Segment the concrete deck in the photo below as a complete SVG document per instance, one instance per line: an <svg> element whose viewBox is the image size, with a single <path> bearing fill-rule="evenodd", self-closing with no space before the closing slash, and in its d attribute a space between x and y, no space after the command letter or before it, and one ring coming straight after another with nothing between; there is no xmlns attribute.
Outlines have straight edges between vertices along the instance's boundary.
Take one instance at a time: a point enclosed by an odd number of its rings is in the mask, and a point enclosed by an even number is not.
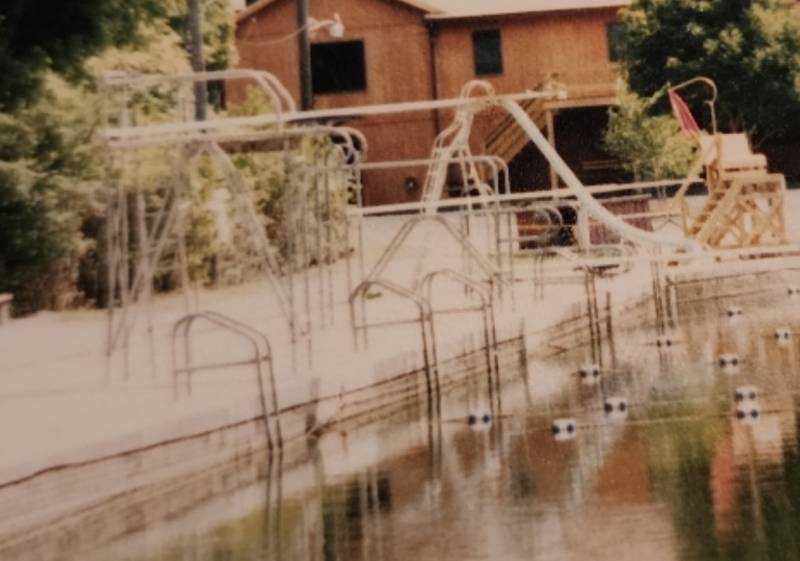
<svg viewBox="0 0 800 561"><path fill-rule="evenodd" d="M111 364L105 359L106 313L98 310L40 314L5 324L0 332L0 437L4 447L0 465L0 486L54 466L82 462L239 422L260 414L253 371L241 368L196 375L192 397L174 400L171 367L170 333L175 322L187 312L184 298L178 294L156 298L152 337L141 320L128 354L117 352ZM315 379L319 382L319 396L335 396L420 364L419 326L413 325L371 331L369 349L355 352L350 326L344 262L338 263L333 276L336 298L333 325L321 326L316 312L319 276L312 269L310 297L314 329L310 347L298 345L295 369L286 324L265 283L257 282L221 290L201 290L194 295L189 310L211 309L230 315L265 333L271 341L281 409L310 400ZM512 303L510 291L496 309L500 335L515 332L523 320L530 346L541 343L545 330L583 311L585 296L582 282L545 285L543 298L535 298L532 283L517 284ZM422 230L403 248L387 274L406 287L419 271L461 267L460 249L437 232ZM649 267L641 265L614 280L597 280L601 302L609 292L616 310L644 299L652 288ZM475 344L479 318L473 313L437 317L440 360ZM198 356L205 360L241 359L247 348L231 336L202 327L194 341ZM364 223L368 263L373 263L404 218L371 218ZM371 320L414 318L413 307L386 294L368 301ZM464 289L442 281L434 291L437 308L464 304ZM328 400L319 412L323 419L337 415L337 400ZM532 261L521 258L515 265L520 274L530 273ZM789 207L800 206L800 197L794 196ZM796 229L789 234L796 240L800 232Z"/></svg>

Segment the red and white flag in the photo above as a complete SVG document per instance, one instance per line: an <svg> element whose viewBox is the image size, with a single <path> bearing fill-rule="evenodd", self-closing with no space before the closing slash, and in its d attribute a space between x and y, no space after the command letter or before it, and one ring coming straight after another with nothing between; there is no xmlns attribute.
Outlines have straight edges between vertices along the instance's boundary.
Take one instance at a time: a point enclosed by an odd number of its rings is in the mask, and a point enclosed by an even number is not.
<svg viewBox="0 0 800 561"><path fill-rule="evenodd" d="M700 133L700 129L691 112L686 104L678 94L670 90L668 94L672 111L682 130L687 136L694 137L698 137Z"/></svg>

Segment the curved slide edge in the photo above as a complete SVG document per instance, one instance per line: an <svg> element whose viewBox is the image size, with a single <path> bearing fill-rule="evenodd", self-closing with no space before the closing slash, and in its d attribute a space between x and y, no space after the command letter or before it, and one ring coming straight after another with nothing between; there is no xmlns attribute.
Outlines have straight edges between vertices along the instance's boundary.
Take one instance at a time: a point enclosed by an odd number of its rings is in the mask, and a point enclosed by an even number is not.
<svg viewBox="0 0 800 561"><path fill-rule="evenodd" d="M518 103L512 100L502 100L501 104L518 123L552 166L571 191L592 217L631 241L658 246L664 246L691 251L702 251L702 247L696 240L688 239L677 240L655 233L645 231L629 224L608 210L588 192L582 183L561 157Z"/></svg>

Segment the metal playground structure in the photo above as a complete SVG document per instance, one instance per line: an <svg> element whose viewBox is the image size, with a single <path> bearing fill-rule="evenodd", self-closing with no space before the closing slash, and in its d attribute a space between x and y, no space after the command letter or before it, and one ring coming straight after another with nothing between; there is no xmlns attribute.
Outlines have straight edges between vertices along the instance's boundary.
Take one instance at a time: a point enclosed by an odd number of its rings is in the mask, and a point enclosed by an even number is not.
<svg viewBox="0 0 800 561"><path fill-rule="evenodd" d="M516 302L521 284L534 286L534 295L549 278L567 274L591 277L618 274L636 263L658 263L659 287L665 264L751 255L792 251L785 238L783 222L783 177L767 173L764 157L751 153L745 136L713 134L702 140L698 159L687 179L585 187L548 141L531 117L532 101L564 97L564 90L531 91L514 95L497 95L489 82L466 83L459 98L300 112L284 86L273 76L263 71L232 70L169 76L106 75L101 82L106 100L104 136L107 150L107 263L108 353L126 352L137 326L153 336L154 294L166 271L186 292L185 319L199 313L192 301L191 223L204 182L210 181L226 196L225 212L236 231L233 242L254 269L265 277L290 336L295 369L302 351L310 362L316 332L335 323L336 303L348 303L354 348L366 348L370 329L401 323L419 323L429 387L436 381L435 314L458 311L438 305L429 287L436 276L447 279L481 302L463 311L481 311L486 346L496 345L495 312L499 302ZM326 125L355 116L399 115L423 111L453 111L453 121L437 137L427 160L370 161L366 137L353 127ZM560 189L511 193L506 158L476 152L472 129L476 114L498 109L534 144L566 187ZM200 122L193 120L193 84L236 80L248 81L267 101L268 110L255 115L214 117ZM364 207L361 177L364 171L427 167L420 202ZM369 318L368 303L373 286L414 305L418 314L409 320L381 321ZM280 225L267 223L258 189L261 176L272 172L260 169L257 155L267 153L279 168L275 200L283 219ZM372 216L389 214L401 222L391 240L374 259L366 252L363 223ZM422 266L436 231L460 248L460 268ZM422 249L405 283L391 269L408 238L422 233ZM704 181L709 193L699 215L693 216L686 194L690 186ZM459 196L443 198L445 191L454 192L447 170L459 169ZM176 374L200 370L204 365L189 364L189 351ZM619 216L614 210L620 203L633 203L633 211ZM347 281L342 289L334 278L341 269ZM214 315L216 323L234 325L233 319ZM252 339L260 337L237 323L237 329ZM555 243L565 230L570 232L569 243ZM575 217L573 225L565 223L565 209ZM309 151L306 143L316 140L321 149ZM666 197L666 189L677 186L674 197ZM260 395L266 395L259 369ZM260 366L259 355L249 362Z"/></svg>

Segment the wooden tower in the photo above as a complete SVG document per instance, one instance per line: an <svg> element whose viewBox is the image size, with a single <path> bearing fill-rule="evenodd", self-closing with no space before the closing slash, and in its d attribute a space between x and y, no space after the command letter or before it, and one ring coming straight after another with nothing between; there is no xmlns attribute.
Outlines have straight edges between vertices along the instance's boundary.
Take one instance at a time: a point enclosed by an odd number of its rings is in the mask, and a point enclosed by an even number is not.
<svg viewBox="0 0 800 561"><path fill-rule="evenodd" d="M716 134L712 136L705 135L700 138L702 152L706 157L705 166L708 197L700 214L692 220L685 209L683 214L685 234L712 248L738 248L782 244L786 242L784 216L785 179L782 175L768 173L765 155L752 153L746 134Z"/></svg>

